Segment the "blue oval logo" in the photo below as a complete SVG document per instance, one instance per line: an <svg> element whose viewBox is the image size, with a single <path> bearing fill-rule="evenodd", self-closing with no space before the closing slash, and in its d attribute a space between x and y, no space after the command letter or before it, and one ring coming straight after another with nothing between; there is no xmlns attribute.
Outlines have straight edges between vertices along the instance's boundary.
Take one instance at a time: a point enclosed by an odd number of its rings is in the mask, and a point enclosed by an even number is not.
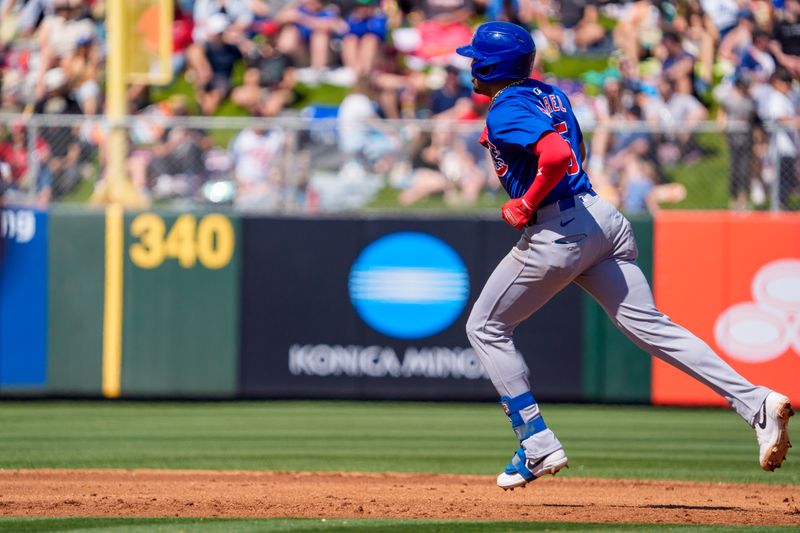
<svg viewBox="0 0 800 533"><path fill-rule="evenodd" d="M456 252L445 242L426 234L415 232L401 232L385 236L373 242L362 251L351 269L349 280L349 293L353 304L360 317L374 329L388 336L404 339L416 339L431 336L450 326L462 312L469 294L469 277L464 263Z"/></svg>

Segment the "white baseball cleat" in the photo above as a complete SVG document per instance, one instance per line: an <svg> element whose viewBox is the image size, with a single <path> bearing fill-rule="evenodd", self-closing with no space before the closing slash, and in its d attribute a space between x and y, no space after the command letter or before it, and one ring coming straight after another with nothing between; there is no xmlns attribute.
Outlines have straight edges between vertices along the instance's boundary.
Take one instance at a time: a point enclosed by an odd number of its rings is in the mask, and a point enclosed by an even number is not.
<svg viewBox="0 0 800 533"><path fill-rule="evenodd" d="M794 413L787 397L772 391L766 398L756 418L754 426L758 440L760 465L765 471L773 471L781 466L791 445L788 434L788 425L789 419Z"/></svg>
<svg viewBox="0 0 800 533"><path fill-rule="evenodd" d="M563 468L568 466L568 459L563 449L557 450L541 458L535 459L530 459L525 457L524 450L521 445L507 466L504 472L497 476L497 485L504 490L512 490L518 487L523 487L528 483L546 474L554 475Z"/></svg>

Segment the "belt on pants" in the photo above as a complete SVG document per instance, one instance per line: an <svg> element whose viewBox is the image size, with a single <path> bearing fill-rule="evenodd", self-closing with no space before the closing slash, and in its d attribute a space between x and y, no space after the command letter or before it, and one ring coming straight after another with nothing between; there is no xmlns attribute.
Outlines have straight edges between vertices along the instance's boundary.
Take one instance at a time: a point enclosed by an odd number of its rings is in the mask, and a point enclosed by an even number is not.
<svg viewBox="0 0 800 533"><path fill-rule="evenodd" d="M596 192L592 189L574 194L539 207L533 214L527 225L530 226L536 224L538 220L544 217L546 212L548 216L551 214L555 214L556 211L561 212L574 208L576 205L576 196L583 194L587 194L591 196L596 196Z"/></svg>

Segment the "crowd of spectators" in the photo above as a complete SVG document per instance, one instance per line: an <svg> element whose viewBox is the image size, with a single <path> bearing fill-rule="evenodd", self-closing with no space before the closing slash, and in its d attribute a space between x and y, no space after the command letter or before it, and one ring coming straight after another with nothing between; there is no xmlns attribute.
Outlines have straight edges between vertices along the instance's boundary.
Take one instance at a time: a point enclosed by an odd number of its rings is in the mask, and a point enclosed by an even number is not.
<svg viewBox="0 0 800 533"><path fill-rule="evenodd" d="M780 201L785 207L798 192L798 120L800 103L800 0L644 0L624 2L580 0L174 0L173 76L192 88L190 97L162 88L158 100L150 87L135 84L129 88L130 114L143 117L130 132L132 146L127 170L134 184L149 198L199 196L221 182L231 181L230 194L215 195L251 207L280 208L283 202L299 202L309 209L350 204L341 196L347 187L376 190L387 184L400 190L398 202L409 206L430 195L442 195L449 204L468 205L498 186L487 157L475 141L489 103L470 92L469 63L454 54L456 47L469 41L474 25L486 20L507 20L531 29L539 51L532 75L559 84L568 94L589 139L589 172L598 191L630 212L656 210L660 203L682 201L687 190L670 181L671 168L698 163L714 148L702 143L693 126L713 118L727 128L731 205L737 209L762 204L774 183L780 183ZM41 128L29 140L24 117L31 113L98 115L103 112L103 75L106 53L105 0L0 0L0 111L21 114L15 123L0 123L0 181L5 189L34 187L41 202L66 194L103 164L102 127L72 125ZM215 115L232 108L256 117L335 116L338 124L325 131L312 131L291 142L286 131L252 127L220 139L199 128L165 127L145 121L149 116ZM554 79L542 66L576 58L604 59L607 69ZM355 126L350 119L430 118L433 128ZM347 96L335 109L305 104L306 95L334 85ZM304 150L287 172L288 150ZM451 126L474 122L472 130Z"/></svg>

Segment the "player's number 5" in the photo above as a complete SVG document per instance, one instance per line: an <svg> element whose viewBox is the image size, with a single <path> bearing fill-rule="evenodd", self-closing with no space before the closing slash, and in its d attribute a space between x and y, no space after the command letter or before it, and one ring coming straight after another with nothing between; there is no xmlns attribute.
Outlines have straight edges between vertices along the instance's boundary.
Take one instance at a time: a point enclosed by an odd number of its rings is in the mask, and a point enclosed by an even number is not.
<svg viewBox="0 0 800 533"><path fill-rule="evenodd" d="M230 261L233 255L235 239L233 227L229 219L222 214L209 214L198 220L193 214L181 214L168 232L164 219L155 213L143 213L133 219L130 229L131 235L139 241L131 245L129 251L131 261L140 268L149 269L157 268L167 259L176 259L182 268L193 268L199 259L200 264L209 269L219 269L225 267Z"/></svg>
<svg viewBox="0 0 800 533"><path fill-rule="evenodd" d="M566 174L572 176L579 174L581 170L574 150L571 146L571 156ZM559 122L554 125L557 133L560 134L565 141L570 142L568 135L568 127L566 122Z"/></svg>

